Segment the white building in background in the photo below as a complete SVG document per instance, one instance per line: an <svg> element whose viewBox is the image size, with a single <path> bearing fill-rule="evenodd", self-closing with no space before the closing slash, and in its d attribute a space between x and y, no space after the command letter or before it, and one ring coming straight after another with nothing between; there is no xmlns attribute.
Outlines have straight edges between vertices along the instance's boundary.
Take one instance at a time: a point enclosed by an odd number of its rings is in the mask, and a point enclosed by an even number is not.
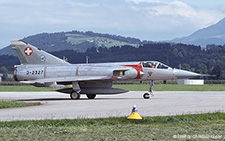
<svg viewBox="0 0 225 141"><path fill-rule="evenodd" d="M202 79L178 79L177 82L178 85L204 85L204 80Z"/></svg>
<svg viewBox="0 0 225 141"><path fill-rule="evenodd" d="M1 72L0 74L0 82L2 82L2 78L3 74Z"/></svg>

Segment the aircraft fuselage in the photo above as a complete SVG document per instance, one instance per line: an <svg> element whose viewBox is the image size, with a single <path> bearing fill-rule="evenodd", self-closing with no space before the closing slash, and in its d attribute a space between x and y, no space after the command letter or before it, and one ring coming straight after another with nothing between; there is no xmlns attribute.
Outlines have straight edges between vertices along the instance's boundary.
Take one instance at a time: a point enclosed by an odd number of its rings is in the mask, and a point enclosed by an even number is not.
<svg viewBox="0 0 225 141"><path fill-rule="evenodd" d="M17 81L24 81L31 80L48 78L65 77L87 76L104 76L108 79L125 80L141 80L139 81L148 80L172 80L177 79L176 74L176 72L181 70L175 69L173 69L169 67L165 68L154 68L144 67L143 64L145 62L120 62L118 63L105 63L87 64L83 64L59 65L20 65L16 66L15 77ZM146 62L150 62L152 61L148 61ZM160 62L156 62L154 63L158 63Z"/></svg>

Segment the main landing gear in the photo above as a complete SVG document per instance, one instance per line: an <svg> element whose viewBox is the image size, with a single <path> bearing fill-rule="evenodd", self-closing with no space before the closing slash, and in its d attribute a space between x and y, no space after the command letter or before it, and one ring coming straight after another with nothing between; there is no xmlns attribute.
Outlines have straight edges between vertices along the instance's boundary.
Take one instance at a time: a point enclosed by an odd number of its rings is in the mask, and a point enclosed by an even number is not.
<svg viewBox="0 0 225 141"><path fill-rule="evenodd" d="M94 99L96 96L96 94L87 94L85 95L89 98L87 99Z"/></svg>
<svg viewBox="0 0 225 141"><path fill-rule="evenodd" d="M75 100L80 99L80 93L76 91L72 91L70 94L71 99Z"/></svg>
<svg viewBox="0 0 225 141"><path fill-rule="evenodd" d="M80 99L80 92L81 90L79 85L78 82L72 82L72 86L73 90L70 94L71 99L75 100Z"/></svg>
<svg viewBox="0 0 225 141"><path fill-rule="evenodd" d="M144 93L143 97L144 99L148 99L154 96L153 93L154 81L152 79L150 82L150 88L148 92Z"/></svg>
<svg viewBox="0 0 225 141"><path fill-rule="evenodd" d="M75 91L72 91L70 94L71 99L75 100L80 99L80 93ZM87 94L85 95L89 98L87 99L94 99L96 96L96 94Z"/></svg>
<svg viewBox="0 0 225 141"><path fill-rule="evenodd" d="M71 99L74 100L80 99L80 93L75 91L72 91L70 94ZM87 98L90 99L94 99L96 96L96 94L86 94Z"/></svg>

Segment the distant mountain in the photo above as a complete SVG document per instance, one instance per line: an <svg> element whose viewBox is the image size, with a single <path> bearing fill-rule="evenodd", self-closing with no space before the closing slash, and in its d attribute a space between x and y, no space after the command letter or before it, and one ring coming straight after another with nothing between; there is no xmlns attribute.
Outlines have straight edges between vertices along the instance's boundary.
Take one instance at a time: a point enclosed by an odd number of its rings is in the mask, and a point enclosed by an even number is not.
<svg viewBox="0 0 225 141"><path fill-rule="evenodd" d="M208 27L201 29L195 32L189 36L181 38L177 38L170 41L177 43L181 43L190 44L199 45L204 48L209 44L222 45L224 45L225 43L225 18L219 21L219 22L214 25L212 25Z"/></svg>
<svg viewBox="0 0 225 141"><path fill-rule="evenodd" d="M101 47L105 47L107 48L115 46L131 45L136 47L143 43L145 43L140 40L135 38L128 37L124 37L115 35L106 34L96 33L90 31L84 32L76 31L73 31L69 32L49 33L43 33L35 35L30 36L23 39L22 40L48 52L59 51L68 49L69 50L74 50L80 52L85 52L88 48L97 47L95 48ZM0 50L0 55L16 55L14 50L13 52L10 45ZM144 41L148 44L150 42Z"/></svg>

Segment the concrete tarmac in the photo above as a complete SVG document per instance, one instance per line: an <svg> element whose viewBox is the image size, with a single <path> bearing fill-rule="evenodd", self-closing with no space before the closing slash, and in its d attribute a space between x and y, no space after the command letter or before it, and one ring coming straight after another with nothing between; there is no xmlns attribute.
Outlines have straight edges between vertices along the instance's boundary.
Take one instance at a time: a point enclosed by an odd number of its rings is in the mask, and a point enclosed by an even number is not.
<svg viewBox="0 0 225 141"><path fill-rule="evenodd" d="M169 115L192 114L213 112L217 111L224 112L225 106L225 92L221 91L217 92L207 92L187 91L183 92L177 91L176 92L172 91L154 92L154 97L150 99L143 99L143 91L132 91L124 94L114 95L97 95L95 99L91 100L87 99L85 95L81 95L81 100L71 100L69 95L63 94L56 92L0 92L0 100L24 101L27 102L40 102L43 104L39 106L24 107L22 108L16 108L0 109L0 121L25 120L55 119L63 119L86 118L118 117L126 117L130 115L133 105L137 106L138 113L142 116L164 116Z"/></svg>

